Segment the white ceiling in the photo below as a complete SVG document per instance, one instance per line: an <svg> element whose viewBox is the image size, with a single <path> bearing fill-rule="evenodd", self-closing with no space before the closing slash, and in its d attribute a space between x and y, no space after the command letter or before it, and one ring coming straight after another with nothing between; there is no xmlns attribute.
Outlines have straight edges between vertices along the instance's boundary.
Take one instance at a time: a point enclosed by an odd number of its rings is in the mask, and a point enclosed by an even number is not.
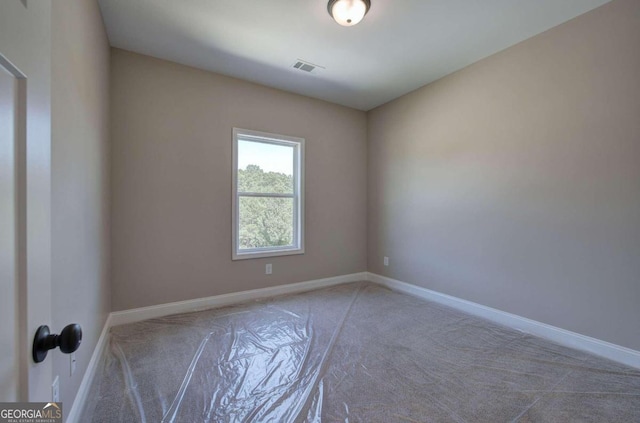
<svg viewBox="0 0 640 423"><path fill-rule="evenodd" d="M99 0L110 42L112 46L204 69L363 110L369 110L512 45L555 26L605 3L610 0L373 0L370 11L361 23L353 27L341 27L327 14L327 0ZM316 74L306 74L291 67L298 58L327 68Z"/></svg>

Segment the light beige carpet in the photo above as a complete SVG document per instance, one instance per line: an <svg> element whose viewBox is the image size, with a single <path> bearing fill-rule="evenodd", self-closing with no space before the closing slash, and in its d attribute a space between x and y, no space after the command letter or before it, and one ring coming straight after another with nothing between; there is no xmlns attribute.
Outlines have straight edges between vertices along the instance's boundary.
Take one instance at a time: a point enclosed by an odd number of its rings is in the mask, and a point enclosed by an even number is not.
<svg viewBox="0 0 640 423"><path fill-rule="evenodd" d="M535 422L640 422L640 371L487 322L443 306L393 292L373 284L357 283L223 308L156 319L112 328L108 353L104 357L84 411L82 422Z"/></svg>

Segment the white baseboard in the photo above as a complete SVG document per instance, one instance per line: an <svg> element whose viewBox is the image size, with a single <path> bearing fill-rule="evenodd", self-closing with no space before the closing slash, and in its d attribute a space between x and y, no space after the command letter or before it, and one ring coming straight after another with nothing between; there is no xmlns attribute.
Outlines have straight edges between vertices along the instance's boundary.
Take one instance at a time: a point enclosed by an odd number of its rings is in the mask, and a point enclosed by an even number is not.
<svg viewBox="0 0 640 423"><path fill-rule="evenodd" d="M502 325L553 341L558 344L597 355L608 359L640 369L640 352L614 344L563 329L496 309L417 286L376 274L368 272L367 280L387 287L393 290L418 297L454 308L472 315L478 316Z"/></svg>
<svg viewBox="0 0 640 423"><path fill-rule="evenodd" d="M95 348L93 352L86 370L84 374L79 388L69 413L66 418L66 423L75 423L80 421L80 415L87 398L89 391L97 370L99 361L105 348L107 347L109 330L111 326L111 313L106 320Z"/></svg>
<svg viewBox="0 0 640 423"><path fill-rule="evenodd" d="M363 281L367 280L367 272L361 272L333 277L271 287L225 294L209 297L170 303L115 312L111 312L111 325L116 326L169 315L189 312L235 304L248 301L280 295L303 292L349 282Z"/></svg>

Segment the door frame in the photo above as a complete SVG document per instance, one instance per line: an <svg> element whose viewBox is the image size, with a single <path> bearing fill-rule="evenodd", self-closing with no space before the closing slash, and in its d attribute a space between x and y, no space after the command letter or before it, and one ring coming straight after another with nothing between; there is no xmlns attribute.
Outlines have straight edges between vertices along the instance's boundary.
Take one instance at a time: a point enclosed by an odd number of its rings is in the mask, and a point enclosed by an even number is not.
<svg viewBox="0 0 640 423"><path fill-rule="evenodd" d="M44 324L51 325L51 126L51 1L0 1L0 53L3 67L17 78L17 109L15 157L16 171L16 266L18 299L17 334L18 350L18 401L50 402L52 398L52 359L36 364L31 357L32 340L37 327Z"/></svg>
<svg viewBox="0 0 640 423"><path fill-rule="evenodd" d="M27 76L0 52L0 66L15 78L14 141L14 204L15 236L14 240L15 252L15 275L16 287L15 298L16 308L15 319L17 323L16 352L18 360L18 399L28 398L28 361L25 357L24 345L29 342L26 338L28 313L27 312L26 289L27 285L26 274L26 176L26 98Z"/></svg>

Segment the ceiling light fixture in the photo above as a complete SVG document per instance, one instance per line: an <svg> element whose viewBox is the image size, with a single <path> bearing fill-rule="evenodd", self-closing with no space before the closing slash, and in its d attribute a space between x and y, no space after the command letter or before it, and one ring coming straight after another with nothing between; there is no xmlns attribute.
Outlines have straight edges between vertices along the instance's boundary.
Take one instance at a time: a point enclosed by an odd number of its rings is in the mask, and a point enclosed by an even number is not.
<svg viewBox="0 0 640 423"><path fill-rule="evenodd" d="M370 0L329 0L327 8L329 13L337 23L343 26L351 26L355 25L361 21L369 10L371 4Z"/></svg>

